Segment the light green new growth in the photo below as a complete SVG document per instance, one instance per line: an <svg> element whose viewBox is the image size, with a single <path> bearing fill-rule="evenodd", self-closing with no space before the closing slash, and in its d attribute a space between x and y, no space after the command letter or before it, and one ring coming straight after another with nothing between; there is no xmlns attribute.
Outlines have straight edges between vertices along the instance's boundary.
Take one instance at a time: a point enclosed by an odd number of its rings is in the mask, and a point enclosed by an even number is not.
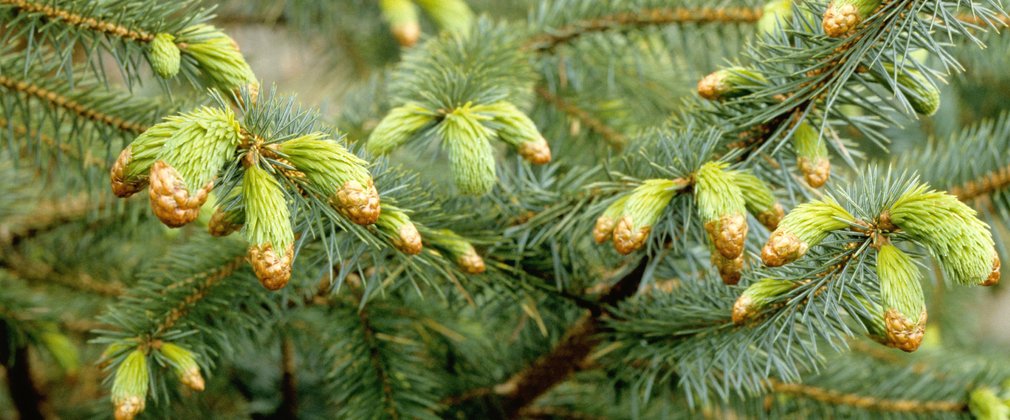
<svg viewBox="0 0 1010 420"><path fill-rule="evenodd" d="M170 34L162 33L154 36L150 43L148 56L149 62L154 72L162 78L169 79L176 76L180 68L181 54L179 49L175 42L175 37Z"/></svg>
<svg viewBox="0 0 1010 420"><path fill-rule="evenodd" d="M847 5L855 6L858 14L864 19L870 16L880 4L880 0L834 0L832 4L836 7L839 7Z"/></svg>
<svg viewBox="0 0 1010 420"><path fill-rule="evenodd" d="M723 98L731 98L749 94L753 88L767 83L767 79L759 72L753 69L742 67L732 67L716 71L716 77L720 82L720 90L719 95Z"/></svg>
<svg viewBox="0 0 1010 420"><path fill-rule="evenodd" d="M253 165L246 169L243 179L242 189L246 216L245 233L247 241L251 244L258 245L270 244L276 252L283 252L294 240L289 211L284 193L278 181L263 169Z"/></svg>
<svg viewBox="0 0 1010 420"><path fill-rule="evenodd" d="M632 194L624 194L619 197L610 204L604 211L600 217L606 217L613 220L619 219L624 212L625 205Z"/></svg>
<svg viewBox="0 0 1010 420"><path fill-rule="evenodd" d="M928 116L935 114L940 105L940 93L938 87L928 78L919 71L907 65L897 76L896 80L898 84L907 90L905 97L915 112ZM890 74L894 74L894 64L886 63L882 66Z"/></svg>
<svg viewBox="0 0 1010 420"><path fill-rule="evenodd" d="M896 309L908 319L914 322L918 320L925 307L923 292L920 282L921 274L918 268L908 255L892 244L885 244L878 250L876 271L880 281L881 299L885 310Z"/></svg>
<svg viewBox="0 0 1010 420"><path fill-rule="evenodd" d="M695 196L700 217L706 222L718 220L725 215L742 215L745 211L746 207L743 193L735 182L736 178L732 172L724 170L728 164L717 162L709 162L701 166L695 174Z"/></svg>
<svg viewBox="0 0 1010 420"><path fill-rule="evenodd" d="M131 160L127 167L127 179L136 179L147 176L151 167L157 159L163 147L172 136L179 131L183 124L182 120L175 116L169 116L162 122L152 126L142 133L129 145L131 152Z"/></svg>
<svg viewBox="0 0 1010 420"><path fill-rule="evenodd" d="M435 122L435 117L430 111L414 103L409 103L401 106L394 108L382 119L369 136L366 147L369 153L376 155L382 155L387 154L410 140L418 131Z"/></svg>
<svg viewBox="0 0 1010 420"><path fill-rule="evenodd" d="M623 207L622 215L632 219L632 230L636 231L644 227L651 227L662 215L673 196L681 189L685 187L685 183L679 180L661 179L650 179L645 181L630 193Z"/></svg>
<svg viewBox="0 0 1010 420"><path fill-rule="evenodd" d="M65 334L61 334L54 326L53 331L48 331L41 334L39 338L45 349L66 372L73 373L79 369L80 365L78 350Z"/></svg>
<svg viewBox="0 0 1010 420"><path fill-rule="evenodd" d="M376 226L385 233L392 235L398 235L399 229L403 226L409 223L412 223L409 216L404 212L397 208L388 205L384 205L379 217L376 222Z"/></svg>
<svg viewBox="0 0 1010 420"><path fill-rule="evenodd" d="M213 26L205 24L199 24L188 27L179 33L177 37L177 44L183 47L182 52L191 57L197 62L202 73L213 85L226 91L232 91L237 88L242 87L257 81L255 75L243 56L234 40Z"/></svg>
<svg viewBox="0 0 1010 420"><path fill-rule="evenodd" d="M843 208L830 196L827 196L822 200L815 200L799 205L787 214L780 223L778 229L795 235L803 242L811 247L821 242L830 232L848 227L856 219Z"/></svg>
<svg viewBox="0 0 1010 420"><path fill-rule="evenodd" d="M796 284L790 281L772 278L764 278L753 283L746 288L741 296L746 296L750 298L750 308L754 311L759 311L776 298L786 293L794 288Z"/></svg>
<svg viewBox="0 0 1010 420"><path fill-rule="evenodd" d="M164 357L173 365L173 369L179 376L183 376L188 372L194 369L198 369L198 365L192 352L172 343L163 343L159 350Z"/></svg>
<svg viewBox="0 0 1010 420"><path fill-rule="evenodd" d="M480 116L474 114L468 105L459 108L448 114L438 128L444 146L448 151L451 170L456 185L461 193L469 195L484 195L492 189L497 180L496 173L494 152L490 142L493 133L478 120Z"/></svg>
<svg viewBox="0 0 1010 420"><path fill-rule="evenodd" d="M732 178L733 182L741 191L746 209L752 214L757 215L772 209L776 203L776 199L768 185L758 178L750 173L745 171L730 171L729 173Z"/></svg>
<svg viewBox="0 0 1010 420"><path fill-rule="evenodd" d="M323 189L325 193L332 194L340 190L347 181L352 180L366 186L371 177L367 168L368 162L360 158L346 149L339 143L329 139L324 133L312 133L281 143L278 150L298 170L303 172L311 183Z"/></svg>
<svg viewBox="0 0 1010 420"><path fill-rule="evenodd" d="M232 110L207 107L202 107L192 112L166 118L167 122L172 122L178 127L165 144L157 158L164 161L177 170L191 192L198 190L213 180L227 161L233 157L234 150L241 140L241 129Z"/></svg>
<svg viewBox="0 0 1010 420"><path fill-rule="evenodd" d="M503 101L487 105L478 105L471 108L472 112L485 116L490 117L490 121L497 133L499 139L513 146L518 146L523 143L540 141L541 136L534 122L524 113L512 104L508 102Z"/></svg>
<svg viewBox="0 0 1010 420"><path fill-rule="evenodd" d="M968 404L970 413L977 419L982 420L1005 420L1010 418L1010 405L1000 399L992 388L983 386L973 390L970 394Z"/></svg>
<svg viewBox="0 0 1010 420"><path fill-rule="evenodd" d="M427 14L431 17L442 30L460 33L465 33L472 25L474 18L473 13L464 0L414 0L418 5L424 9Z"/></svg>
<svg viewBox="0 0 1010 420"><path fill-rule="evenodd" d="M826 142L819 136L818 131L805 121L797 126L793 135L793 139L796 155L813 160L829 156Z"/></svg>
<svg viewBox="0 0 1010 420"><path fill-rule="evenodd" d="M118 403L126 400L132 397L138 397L143 401L147 394L149 373L147 359L143 351L139 350L133 350L124 359L118 367L115 374L111 391L111 395L113 403Z"/></svg>
<svg viewBox="0 0 1010 420"><path fill-rule="evenodd" d="M449 253L454 259L474 252L474 248L471 243L451 230L447 229L439 229L435 230L427 231L422 232L425 242L428 243Z"/></svg>
<svg viewBox="0 0 1010 420"><path fill-rule="evenodd" d="M416 24L418 20L417 8L411 0L380 0L379 4L385 18L389 25L393 27L406 24Z"/></svg>
<svg viewBox="0 0 1010 420"><path fill-rule="evenodd" d="M792 0L774 0L769 2L764 6L762 15L757 24L758 32L767 34L775 32L779 28L787 28L791 21L793 15Z"/></svg>
<svg viewBox="0 0 1010 420"><path fill-rule="evenodd" d="M903 194L894 204L889 211L891 222L900 228L913 239L924 245L943 270L944 274L949 280L962 285L975 285L987 279L992 270L993 258L995 251L994 243L988 225L977 218L975 210L960 201L955 197L946 193L930 190L923 183Z"/></svg>

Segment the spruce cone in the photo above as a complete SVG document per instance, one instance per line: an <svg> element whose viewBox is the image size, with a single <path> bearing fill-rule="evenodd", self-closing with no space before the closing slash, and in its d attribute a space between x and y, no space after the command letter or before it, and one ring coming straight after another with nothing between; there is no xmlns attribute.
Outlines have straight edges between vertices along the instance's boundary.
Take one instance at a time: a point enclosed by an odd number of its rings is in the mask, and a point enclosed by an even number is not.
<svg viewBox="0 0 1010 420"><path fill-rule="evenodd" d="M862 19L856 6L851 4L837 5L833 3L828 6L823 16L822 25L825 33L830 37L843 37L855 29Z"/></svg>
<svg viewBox="0 0 1010 420"><path fill-rule="evenodd" d="M707 75L697 82L697 91L702 98L710 100L715 100L720 98L722 94L727 88L723 84L723 75L718 72L714 72Z"/></svg>
<svg viewBox="0 0 1010 420"><path fill-rule="evenodd" d="M375 223L381 212L379 195L374 185L373 181L369 179L366 186L362 186L359 182L352 180L347 181L331 200L334 207L353 222L360 225L369 225Z"/></svg>
<svg viewBox="0 0 1010 420"><path fill-rule="evenodd" d="M478 254L477 254L475 249L470 248L467 252L458 256L456 261L458 266L465 272L469 274L482 274L486 269L485 263L482 257Z"/></svg>
<svg viewBox="0 0 1010 420"><path fill-rule="evenodd" d="M288 245L287 249L284 255L278 255L274 250L271 244L251 245L248 251L248 257L255 273L263 286L270 290L278 290L284 287L290 279L292 269L293 253L293 244Z"/></svg>
<svg viewBox="0 0 1010 420"><path fill-rule="evenodd" d="M992 270L988 277L979 285L986 286L994 286L998 284L1000 280L1001 276L1001 261L998 255L993 255Z"/></svg>
<svg viewBox="0 0 1010 420"><path fill-rule="evenodd" d="M825 158L817 158L813 161L805 157L800 157L797 162L800 170L804 173L805 179L810 186L814 188L820 188L826 183L830 176L831 164L829 159Z"/></svg>
<svg viewBox="0 0 1010 420"><path fill-rule="evenodd" d="M912 352L918 349L924 336L927 314L925 310L921 312L918 322L914 322L903 315L896 309L890 308L885 313L885 325L887 345L908 352Z"/></svg>
<svg viewBox="0 0 1010 420"><path fill-rule="evenodd" d="M748 227L746 221L746 217L742 214L728 214L720 217L718 221L710 221L704 225L709 234L717 251L726 259L731 260L738 258L742 255Z"/></svg>
<svg viewBox="0 0 1010 420"><path fill-rule="evenodd" d="M807 251L808 245L800 240L796 235L786 231L776 230L772 234L762 250L762 260L768 267L777 267L791 262L797 259Z"/></svg>
<svg viewBox="0 0 1010 420"><path fill-rule="evenodd" d="M601 244L607 242L611 237L615 228L617 221L612 218L602 214L597 220L592 233L594 240L597 244Z"/></svg>
<svg viewBox="0 0 1010 420"><path fill-rule="evenodd" d="M144 178L131 181L127 181L127 168L132 158L132 148L128 146L121 152L110 171L111 184L113 192L117 197L124 198L131 196L146 187L148 179Z"/></svg>
<svg viewBox="0 0 1010 420"><path fill-rule="evenodd" d="M521 143L518 148L519 154L526 160L534 164L545 164L550 162L552 158L551 151L548 143L542 136L536 141L529 141Z"/></svg>
<svg viewBox="0 0 1010 420"><path fill-rule="evenodd" d="M393 245L400 251L409 255L416 255L420 253L423 247L421 235L414 224L409 222L402 225L399 229L398 236L393 239Z"/></svg>
<svg viewBox="0 0 1010 420"><path fill-rule="evenodd" d="M760 223L770 230L775 230L778 226L785 214L783 208L780 203L775 203L772 208L764 212L757 214L756 216Z"/></svg>
<svg viewBox="0 0 1010 420"><path fill-rule="evenodd" d="M115 406L114 416L115 420L132 420L145 408L145 402L143 397L135 396L130 396L116 403Z"/></svg>
<svg viewBox="0 0 1010 420"><path fill-rule="evenodd" d="M635 230L632 218L625 215L618 223L613 232L614 249L625 256L641 248L645 243L651 231L651 225Z"/></svg>
<svg viewBox="0 0 1010 420"><path fill-rule="evenodd" d="M156 161L151 169L149 194L152 209L156 216L166 225L173 228L182 226L193 221L198 217L200 208L205 202L214 184L210 182L191 196L183 180L175 169L163 161Z"/></svg>

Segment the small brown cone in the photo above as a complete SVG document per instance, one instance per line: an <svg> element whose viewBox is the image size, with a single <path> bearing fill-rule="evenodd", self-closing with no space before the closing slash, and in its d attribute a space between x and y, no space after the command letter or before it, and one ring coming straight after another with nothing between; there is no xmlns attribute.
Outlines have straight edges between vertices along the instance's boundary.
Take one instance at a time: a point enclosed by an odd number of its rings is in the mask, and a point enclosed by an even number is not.
<svg viewBox="0 0 1010 420"><path fill-rule="evenodd" d="M148 184L146 179L137 180L130 182L126 181L127 175L127 168L132 158L132 151L131 147L126 147L120 154L112 167L110 171L110 177L112 189L114 193L117 197L126 198L142 190Z"/></svg>
<svg viewBox="0 0 1010 420"><path fill-rule="evenodd" d="M1000 280L1001 276L1001 261L998 255L994 254L993 259L992 266L992 270L986 280L979 285L983 286L994 286L998 284Z"/></svg>
<svg viewBox="0 0 1010 420"><path fill-rule="evenodd" d="M206 201L214 183L210 182L191 196L183 180L175 169L163 161L156 161L151 169L149 194L151 206L154 213L165 225L175 228L180 227L195 220L199 214L200 208Z"/></svg>
<svg viewBox="0 0 1010 420"><path fill-rule="evenodd" d="M753 300L750 296L743 294L736 300L732 309L732 320L735 325L741 325L755 315L755 312L752 307Z"/></svg>
<svg viewBox="0 0 1010 420"><path fill-rule="evenodd" d="M330 201L339 211L353 222L360 225L370 225L375 223L381 212L379 195L373 182L370 178L365 186L361 185L358 181L348 180Z"/></svg>
<svg viewBox="0 0 1010 420"><path fill-rule="evenodd" d="M710 258L712 265L716 267L724 283L728 285L734 285L738 284L741 278L741 273L743 269L744 257L742 253L735 258L729 259L725 258L722 254L716 251L711 253L711 258Z"/></svg>
<svg viewBox="0 0 1010 420"><path fill-rule="evenodd" d="M552 158L551 151L548 142L542 136L536 141L530 141L521 143L518 148L519 154L526 160L534 164L545 164L550 162Z"/></svg>
<svg viewBox="0 0 1010 420"><path fill-rule="evenodd" d="M807 251L808 245L800 240L796 235L786 231L776 230L772 234L762 250L762 260L764 264L770 267L777 267L791 262L797 259Z"/></svg>
<svg viewBox="0 0 1010 420"><path fill-rule="evenodd" d="M115 404L114 417L117 420L132 420L144 409L145 403L144 398L137 396L131 396Z"/></svg>
<svg viewBox="0 0 1010 420"><path fill-rule="evenodd" d="M862 19L857 9L854 5L848 4L837 6L831 3L823 15L822 26L826 35L830 37L841 37L845 36L855 29Z"/></svg>
<svg viewBox="0 0 1010 420"><path fill-rule="evenodd" d="M716 249L726 259L731 260L739 258L742 254L748 229L746 218L743 214L728 214L722 216L716 221L711 221L705 224L705 226Z"/></svg>
<svg viewBox="0 0 1010 420"><path fill-rule="evenodd" d="M423 247L421 235L414 224L409 222L402 225L399 229L397 237L393 239L393 245L400 251L409 255L416 255L420 253Z"/></svg>
<svg viewBox="0 0 1010 420"><path fill-rule="evenodd" d="M633 219L625 215L617 224L613 231L613 238L615 250L623 255L629 254L641 248L645 243L651 231L651 226L634 229Z"/></svg>
<svg viewBox="0 0 1010 420"><path fill-rule="evenodd" d="M720 98L721 92L725 89L719 85L722 83L722 75L718 72L714 72L700 79L697 85L698 94L703 98L710 100L715 100Z"/></svg>
<svg viewBox="0 0 1010 420"><path fill-rule="evenodd" d="M780 203L775 203L772 208L756 215L756 217L760 223L770 230L774 231L778 226L785 214L783 208Z"/></svg>
<svg viewBox="0 0 1010 420"><path fill-rule="evenodd" d="M486 266L482 257L472 248L465 253L461 255L457 258L457 265L465 272L469 274L480 274L486 271Z"/></svg>
<svg viewBox="0 0 1010 420"><path fill-rule="evenodd" d="M826 158L817 158L812 161L805 157L800 157L797 162L800 170L804 175L806 181L812 188L820 188L827 182L830 176L831 166L830 160Z"/></svg>
<svg viewBox="0 0 1010 420"><path fill-rule="evenodd" d="M420 37L421 31L420 25L416 22L411 22L394 26L391 29L393 36L402 47L412 47L417 43Z"/></svg>
<svg viewBox="0 0 1010 420"><path fill-rule="evenodd" d="M216 208L208 224L208 231L212 236L221 237L229 235L241 229L242 224L232 222L227 214L219 208Z"/></svg>
<svg viewBox="0 0 1010 420"><path fill-rule="evenodd" d="M593 230L593 236L595 243L600 244L607 242L612 236L617 222L618 221L610 217L603 215L598 218Z"/></svg>
<svg viewBox="0 0 1010 420"><path fill-rule="evenodd" d="M205 382L198 368L194 368L187 371L182 375L180 377L180 382L187 387L195 391L202 392L205 388Z"/></svg>
<svg viewBox="0 0 1010 420"><path fill-rule="evenodd" d="M278 290L284 287L290 279L292 269L293 253L293 244L288 245L286 252L282 255L277 254L270 244L264 244L260 245L251 245L248 251L248 258L258 279L264 287L270 290Z"/></svg>
<svg viewBox="0 0 1010 420"><path fill-rule="evenodd" d="M885 325L887 345L907 352L913 352L919 348L925 333L927 314L924 309L916 323L902 315L898 310L892 308L885 311Z"/></svg>

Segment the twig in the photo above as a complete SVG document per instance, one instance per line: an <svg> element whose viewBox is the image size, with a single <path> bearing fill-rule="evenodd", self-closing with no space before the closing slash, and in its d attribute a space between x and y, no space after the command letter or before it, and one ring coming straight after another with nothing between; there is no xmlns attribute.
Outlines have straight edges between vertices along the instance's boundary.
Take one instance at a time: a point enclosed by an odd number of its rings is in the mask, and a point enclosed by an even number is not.
<svg viewBox="0 0 1010 420"><path fill-rule="evenodd" d="M613 147L620 148L628 142L624 135L597 119L591 116L588 112L573 104L553 94L542 87L536 87L537 94L550 104L560 110L567 115L579 121L587 126L593 131L599 134Z"/></svg>

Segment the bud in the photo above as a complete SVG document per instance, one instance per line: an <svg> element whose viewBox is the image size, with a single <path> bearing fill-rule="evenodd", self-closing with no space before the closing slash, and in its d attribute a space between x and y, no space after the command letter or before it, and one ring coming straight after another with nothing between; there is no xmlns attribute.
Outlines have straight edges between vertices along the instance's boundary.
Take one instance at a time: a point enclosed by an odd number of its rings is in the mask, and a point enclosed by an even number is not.
<svg viewBox="0 0 1010 420"><path fill-rule="evenodd" d="M346 149L338 143L325 138L325 134L316 132L281 143L278 150L297 170L304 173L310 184L329 199L330 205L353 222L360 225L374 224L381 212L379 195L367 167L368 163Z"/></svg>
<svg viewBox="0 0 1010 420"><path fill-rule="evenodd" d="M880 0L833 0L828 6L823 16L822 24L825 34L831 37L839 37L848 36L862 21L870 16L880 4Z"/></svg>
<svg viewBox="0 0 1010 420"><path fill-rule="evenodd" d="M772 0L763 6L763 12L757 23L757 28L759 33L768 34L774 33L780 28L787 28L791 23L793 15L793 11L792 0Z"/></svg>
<svg viewBox="0 0 1010 420"><path fill-rule="evenodd" d="M623 213L626 201L630 196L630 194L624 194L616 199L607 207L603 213L596 221L593 231L593 236L594 240L598 245L609 241L617 224Z"/></svg>
<svg viewBox="0 0 1010 420"><path fill-rule="evenodd" d="M968 409L973 417L977 419L988 420L1004 420L1010 418L1010 402L1003 401L993 388L986 386L981 386L971 391L969 395Z"/></svg>
<svg viewBox="0 0 1010 420"><path fill-rule="evenodd" d="M757 281L748 286L734 304L732 311L732 319L735 325L741 325L754 318L771 303L781 296L792 290L795 286L794 282L770 278L766 278Z"/></svg>
<svg viewBox="0 0 1010 420"><path fill-rule="evenodd" d="M992 276L998 260L993 260L996 253L989 226L977 218L975 210L965 204L950 194L929 190L927 185L921 184L910 189L895 202L888 213L890 222L899 228L911 239L925 246L934 260L939 264L946 278L955 283L965 285L986 284Z"/></svg>
<svg viewBox="0 0 1010 420"><path fill-rule="evenodd" d="M884 312L884 323L887 345L909 352L915 351L920 345L925 332L926 312L924 297L920 282L920 273L918 268L910 257L892 244L888 243L880 247L877 253L877 264L876 269L880 283L882 308Z"/></svg>
<svg viewBox="0 0 1010 420"><path fill-rule="evenodd" d="M744 254L742 253L735 258L731 259L726 258L710 245L710 261L713 266L716 267L724 284L730 285L734 285L739 282L744 263Z"/></svg>
<svg viewBox="0 0 1010 420"><path fill-rule="evenodd" d="M497 182L494 151L490 143L493 133L479 121L486 118L474 112L469 104L455 109L449 113L438 127L443 146L447 148L448 152L451 170L456 185L462 194L469 195L482 195L489 192Z"/></svg>
<svg viewBox="0 0 1010 420"><path fill-rule="evenodd" d="M235 147L240 143L241 129L231 109L204 107L195 111L166 119L177 127L162 147L152 168L150 178L151 186L149 190L152 208L161 221L171 227L178 227L195 220L213 185L213 181L226 162L234 156Z"/></svg>
<svg viewBox="0 0 1010 420"><path fill-rule="evenodd" d="M811 125L803 121L797 127L793 135L793 142L797 158L798 169L803 173L808 184L814 188L819 188L825 184L830 176L831 164L828 155L826 142Z"/></svg>
<svg viewBox="0 0 1010 420"><path fill-rule="evenodd" d="M662 215L670 201L677 192L686 186L686 182L679 179L674 180L664 179L650 179L645 181L631 192L625 202L621 217L613 231L614 248L620 253L626 255L639 249L644 245L651 231L652 226Z"/></svg>
<svg viewBox="0 0 1010 420"><path fill-rule="evenodd" d="M80 362L77 349L67 336L61 333L53 326L51 330L43 332L39 335L40 342L45 349L63 370L70 374L76 373L80 366Z"/></svg>
<svg viewBox="0 0 1010 420"><path fill-rule="evenodd" d="M286 197L277 180L263 169L256 165L252 165L247 168L243 178L242 191L245 206L246 220L246 238L249 243L249 259L258 278L265 287L271 290L276 290L285 286L290 278L294 237Z"/></svg>
<svg viewBox="0 0 1010 420"><path fill-rule="evenodd" d="M426 229L424 236L431 245L449 254L463 272L470 274L481 274L487 269L484 261L470 242L448 229L439 229L441 230L427 231Z"/></svg>
<svg viewBox="0 0 1010 420"><path fill-rule="evenodd" d="M390 207L385 207L377 221L376 225L381 231L390 236L391 243L400 251L409 255L415 255L420 253L422 249L422 239L420 234L415 225L411 221L408 215L398 209Z"/></svg>
<svg viewBox="0 0 1010 420"><path fill-rule="evenodd" d="M141 350L133 350L119 365L114 376L111 394L111 399L115 409L114 416L116 420L130 420L144 410L149 381L149 374L146 356Z"/></svg>
<svg viewBox="0 0 1010 420"><path fill-rule="evenodd" d="M245 216L244 211L240 209L226 210L219 206L215 210L208 223L208 231L212 236L219 237L227 236L240 230L244 222Z"/></svg>
<svg viewBox="0 0 1010 420"><path fill-rule="evenodd" d="M748 172L740 171L731 172L735 186L736 185L742 193L746 209L758 219L760 223L770 230L774 230L784 216L784 211L782 207L776 200L770 188L761 180Z"/></svg>
<svg viewBox="0 0 1010 420"><path fill-rule="evenodd" d="M763 75L754 70L741 67L731 67L733 68L722 69L708 75L698 82L697 89L700 96L706 99L713 100L732 98L746 95L767 82Z"/></svg>
<svg viewBox="0 0 1010 420"><path fill-rule="evenodd" d="M165 33L155 34L149 45L148 58L149 62L155 74L164 79L170 79L176 76L179 70L180 64L180 51L178 47L175 43L175 36Z"/></svg>
<svg viewBox="0 0 1010 420"><path fill-rule="evenodd" d="M548 143L539 132L532 120L524 113L510 103L502 101L490 105L476 106L472 108L473 112L491 117L490 126L495 129L499 139L515 147L523 158L534 164L545 164L551 161L551 153Z"/></svg>
<svg viewBox="0 0 1010 420"><path fill-rule="evenodd" d="M239 50L237 43L227 35L213 26L205 24L198 24L183 29L178 35L176 43L184 53L195 60L202 76L209 85L216 87L227 92L233 92L243 87L258 87L258 83L255 75Z"/></svg>
<svg viewBox="0 0 1010 420"><path fill-rule="evenodd" d="M435 123L435 116L422 106L413 103L409 103L392 109L377 125L368 138L366 146L368 152L374 155L385 155L407 142L417 133L424 128Z"/></svg>
<svg viewBox="0 0 1010 420"><path fill-rule="evenodd" d="M898 87L911 106L914 111L925 116L930 116L936 113L940 105L940 93L938 87L927 77L921 72L911 66L907 66L897 75L896 80ZM893 64L885 63L883 66L888 76L878 75L878 77L886 87L890 85L883 81L885 77L889 77L894 74L895 69Z"/></svg>
<svg viewBox="0 0 1010 420"><path fill-rule="evenodd" d="M745 212L746 207L743 192L735 183L736 177L734 173L726 170L727 164L716 162L708 162L700 167L695 175L695 196L699 213L710 239L719 253L726 259L733 260L742 254L748 228L746 221Z"/></svg>
<svg viewBox="0 0 1010 420"><path fill-rule="evenodd" d="M998 284L1000 280L1001 274L1001 263L1000 258L998 254L994 254L992 264L992 270L990 274L985 281L979 285L986 286L994 286Z"/></svg>
<svg viewBox="0 0 1010 420"><path fill-rule="evenodd" d="M416 6L409 0L380 0L379 5L384 18L390 26L391 31L401 46L406 47L410 47L416 44L420 37L421 30L418 18Z"/></svg>
<svg viewBox="0 0 1010 420"><path fill-rule="evenodd" d="M816 200L799 205L785 216L762 249L762 261L768 266L775 267L790 263L804 255L811 246L815 246L825 238L829 232L845 228L854 221L854 217L845 210L833 199L829 196L822 200Z"/></svg>
<svg viewBox="0 0 1010 420"><path fill-rule="evenodd" d="M442 30L450 32L463 33L471 27L474 17L473 13L464 0L414 0L432 19Z"/></svg>
<svg viewBox="0 0 1010 420"><path fill-rule="evenodd" d="M172 343L163 343L159 349L160 353L171 363L174 371L182 384L195 391L203 391L205 387L205 382L200 372L200 369L192 352Z"/></svg>
<svg viewBox="0 0 1010 420"><path fill-rule="evenodd" d="M141 134L123 150L111 169L110 174L112 188L115 195L123 198L131 196L147 186L151 167L162 148L171 136L179 130L180 122L175 119L170 118L165 121L154 125Z"/></svg>

